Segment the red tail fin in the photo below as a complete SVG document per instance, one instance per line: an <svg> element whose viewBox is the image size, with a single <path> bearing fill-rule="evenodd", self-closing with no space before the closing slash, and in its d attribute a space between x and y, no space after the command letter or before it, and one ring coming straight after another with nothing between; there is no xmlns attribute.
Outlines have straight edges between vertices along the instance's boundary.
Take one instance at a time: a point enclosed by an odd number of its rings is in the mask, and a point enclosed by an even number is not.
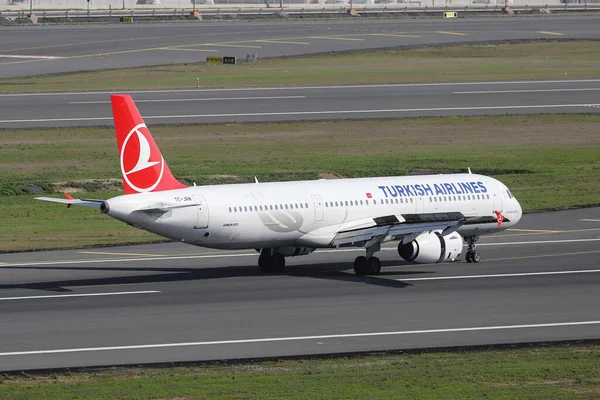
<svg viewBox="0 0 600 400"><path fill-rule="evenodd" d="M161 191L187 187L175 179L169 169L133 101L129 95L111 95L112 108L120 159L124 190L126 194Z"/></svg>

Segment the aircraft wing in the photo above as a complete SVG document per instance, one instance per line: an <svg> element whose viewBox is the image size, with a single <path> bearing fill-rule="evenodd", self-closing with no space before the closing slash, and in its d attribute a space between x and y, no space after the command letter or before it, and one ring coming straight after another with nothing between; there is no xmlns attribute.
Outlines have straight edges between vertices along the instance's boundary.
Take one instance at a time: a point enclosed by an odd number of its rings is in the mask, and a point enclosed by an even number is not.
<svg viewBox="0 0 600 400"><path fill-rule="evenodd" d="M373 218L373 225L354 229L350 229L339 231L334 238L332 242L332 246L345 246L343 245L366 246L378 242L393 240L401 238L408 238L412 240L420 233L433 230L441 230L443 235L451 233L470 220L459 212L451 212L449 213L434 213L412 214L392 215Z"/></svg>

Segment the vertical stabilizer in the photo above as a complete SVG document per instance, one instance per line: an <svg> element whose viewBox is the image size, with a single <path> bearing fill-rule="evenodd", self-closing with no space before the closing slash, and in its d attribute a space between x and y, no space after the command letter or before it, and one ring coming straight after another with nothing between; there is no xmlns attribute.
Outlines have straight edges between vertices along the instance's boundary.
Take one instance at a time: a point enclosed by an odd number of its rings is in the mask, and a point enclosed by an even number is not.
<svg viewBox="0 0 600 400"><path fill-rule="evenodd" d="M123 182L125 194L129 194L160 191L185 188L186 187L174 178L132 99L129 95L111 95L111 100Z"/></svg>

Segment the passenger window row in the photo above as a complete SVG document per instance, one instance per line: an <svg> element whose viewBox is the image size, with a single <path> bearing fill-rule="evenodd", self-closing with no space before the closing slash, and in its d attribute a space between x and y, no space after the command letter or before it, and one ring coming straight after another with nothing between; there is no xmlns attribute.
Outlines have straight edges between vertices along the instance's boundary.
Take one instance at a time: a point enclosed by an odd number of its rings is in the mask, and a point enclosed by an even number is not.
<svg viewBox="0 0 600 400"><path fill-rule="evenodd" d="M293 204L284 204L249 206L229 207L229 212L241 212L264 211L281 210L304 209L309 209L308 203L295 203Z"/></svg>
<svg viewBox="0 0 600 400"><path fill-rule="evenodd" d="M373 199L370 204L370 200L359 200L341 201L337 201L325 202L325 207L337 207L360 206L372 204L373 205L377 205L377 200ZM400 204L409 203L413 203L413 199L394 198L396 199L380 199L380 204Z"/></svg>
<svg viewBox="0 0 600 400"><path fill-rule="evenodd" d="M482 195L476 194L478 195L459 195L447 196L429 197L429 201L432 202L457 201L461 201L480 200L490 199L490 198L489 194L480 194Z"/></svg>

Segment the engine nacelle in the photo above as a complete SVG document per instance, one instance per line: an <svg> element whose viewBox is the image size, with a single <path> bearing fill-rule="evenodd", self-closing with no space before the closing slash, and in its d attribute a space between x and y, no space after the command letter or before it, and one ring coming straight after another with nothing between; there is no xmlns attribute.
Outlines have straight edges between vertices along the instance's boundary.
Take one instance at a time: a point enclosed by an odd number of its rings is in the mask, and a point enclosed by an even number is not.
<svg viewBox="0 0 600 400"><path fill-rule="evenodd" d="M286 257L289 257L305 255L312 253L315 249L316 248L302 247L281 247L274 250L279 253L280 253Z"/></svg>
<svg viewBox="0 0 600 400"><path fill-rule="evenodd" d="M419 234L415 240L405 244L400 243L398 247L398 253L404 260L419 263L437 263L446 261L450 261L458 257L461 253L463 248L463 244L461 236L455 232L443 237L440 232L436 231Z"/></svg>

